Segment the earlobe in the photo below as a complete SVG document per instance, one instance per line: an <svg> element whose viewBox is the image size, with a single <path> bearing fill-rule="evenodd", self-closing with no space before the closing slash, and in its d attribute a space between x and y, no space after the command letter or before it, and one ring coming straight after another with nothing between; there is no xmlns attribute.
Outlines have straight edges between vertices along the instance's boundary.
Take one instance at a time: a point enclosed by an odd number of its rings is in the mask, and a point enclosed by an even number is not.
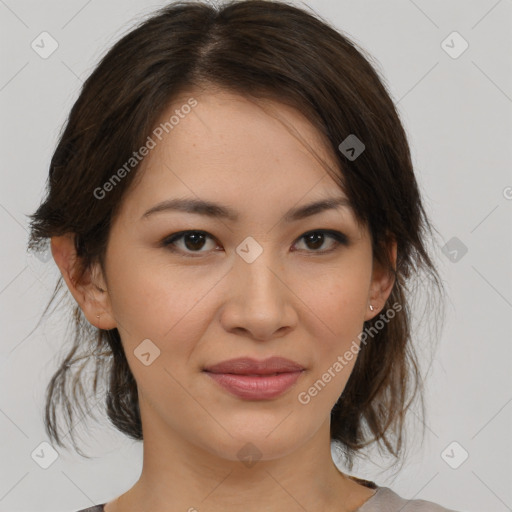
<svg viewBox="0 0 512 512"><path fill-rule="evenodd" d="M365 320L371 320L383 306L391 293L395 283L395 276L388 268L374 260L370 290L368 301L370 313L367 312ZM389 259L393 269L396 270L397 254L397 244L395 239L393 237L388 244Z"/></svg>
<svg viewBox="0 0 512 512"><path fill-rule="evenodd" d="M111 329L116 327L112 312L108 293L101 269L98 264L94 264L92 268L87 269L82 276L79 275L80 263L76 253L74 233L67 233L60 236L51 237L51 249L53 257L71 293L87 319L92 325L101 329Z"/></svg>

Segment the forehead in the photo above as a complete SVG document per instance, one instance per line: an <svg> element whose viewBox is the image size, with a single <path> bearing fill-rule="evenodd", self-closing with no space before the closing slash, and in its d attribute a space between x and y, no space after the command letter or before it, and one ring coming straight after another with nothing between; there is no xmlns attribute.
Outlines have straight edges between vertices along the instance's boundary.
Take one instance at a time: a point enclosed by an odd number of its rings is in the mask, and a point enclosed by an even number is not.
<svg viewBox="0 0 512 512"><path fill-rule="evenodd" d="M302 199L343 195L338 186L328 174L327 168L335 169L339 165L332 153L332 149L319 131L299 112L290 106L271 100L259 100L223 90L208 91L193 89L175 98L161 115L151 136L156 145L142 161L132 195L140 209L148 203L166 199L170 196L196 196L203 199L214 199L227 203L235 201L246 205L263 201L294 203Z"/></svg>
<svg viewBox="0 0 512 512"><path fill-rule="evenodd" d="M176 160L182 155L188 158L209 159L211 155L228 160L233 158L260 161L285 158L292 160L298 157L317 161L321 166L321 159L326 160L333 166L332 149L327 140L302 113L288 105L272 100L243 96L231 91L222 90L204 91L196 89L177 97L161 116L157 127L163 127L165 132L165 123L173 117L174 126L163 134L163 140L158 149L168 153L175 149L180 149L171 156ZM193 108L185 109L192 99L197 103ZM155 151L151 156L162 156L162 151Z"/></svg>

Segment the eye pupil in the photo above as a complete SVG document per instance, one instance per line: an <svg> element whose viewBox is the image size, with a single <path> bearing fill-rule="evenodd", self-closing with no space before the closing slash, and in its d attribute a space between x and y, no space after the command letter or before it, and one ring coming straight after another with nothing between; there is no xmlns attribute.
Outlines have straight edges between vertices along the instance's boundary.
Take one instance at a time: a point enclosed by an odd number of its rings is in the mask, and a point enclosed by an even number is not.
<svg viewBox="0 0 512 512"><path fill-rule="evenodd" d="M191 234L186 234L184 237L186 247L191 250L203 248L202 247L204 244L204 234L200 233L189 233ZM192 239L192 244L191 244L187 242Z"/></svg>
<svg viewBox="0 0 512 512"><path fill-rule="evenodd" d="M313 248L317 248L322 246L323 242L324 235L325 234L316 232L308 235L307 238L308 241L313 241Z"/></svg>

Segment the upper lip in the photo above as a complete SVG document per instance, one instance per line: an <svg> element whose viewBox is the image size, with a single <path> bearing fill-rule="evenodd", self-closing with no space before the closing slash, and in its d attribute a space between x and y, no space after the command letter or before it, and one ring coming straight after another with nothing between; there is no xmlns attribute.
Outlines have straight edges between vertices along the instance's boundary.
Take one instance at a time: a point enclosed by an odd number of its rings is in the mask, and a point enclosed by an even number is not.
<svg viewBox="0 0 512 512"><path fill-rule="evenodd" d="M283 373L300 371L304 370L303 366L296 362L282 357L271 357L261 361L251 358L238 358L225 361L209 366L205 367L204 371L215 373L225 373L245 375L251 374L258 375L266 375L278 373Z"/></svg>

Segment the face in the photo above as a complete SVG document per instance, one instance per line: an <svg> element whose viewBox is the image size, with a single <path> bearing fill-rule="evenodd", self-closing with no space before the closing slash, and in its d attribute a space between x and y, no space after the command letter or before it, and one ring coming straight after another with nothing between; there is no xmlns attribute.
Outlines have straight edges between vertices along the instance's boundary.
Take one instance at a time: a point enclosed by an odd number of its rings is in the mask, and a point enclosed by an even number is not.
<svg viewBox="0 0 512 512"><path fill-rule="evenodd" d="M160 141L143 160L140 177L128 192L111 228L103 277L108 299L101 314L102 328L118 327L131 370L137 382L145 437L153 427L226 459L237 460L240 447L251 441L267 460L284 456L307 442L330 419L330 411L345 387L356 360L342 357L357 345L364 321L375 315L368 308L369 301L377 307L390 286L373 266L370 234L358 225L346 197L323 167L337 165L313 126L297 111L278 103L266 102L263 107L230 92L199 92L179 98L161 118L165 121L193 95L198 104ZM273 356L288 358L301 366L291 385L270 395L253 394L238 387L230 392L203 369L232 358L247 357L260 361ZM220 208L193 212L169 208L174 199L215 202L233 216L219 215ZM306 205L327 199L341 201L334 207L292 215Z"/></svg>

